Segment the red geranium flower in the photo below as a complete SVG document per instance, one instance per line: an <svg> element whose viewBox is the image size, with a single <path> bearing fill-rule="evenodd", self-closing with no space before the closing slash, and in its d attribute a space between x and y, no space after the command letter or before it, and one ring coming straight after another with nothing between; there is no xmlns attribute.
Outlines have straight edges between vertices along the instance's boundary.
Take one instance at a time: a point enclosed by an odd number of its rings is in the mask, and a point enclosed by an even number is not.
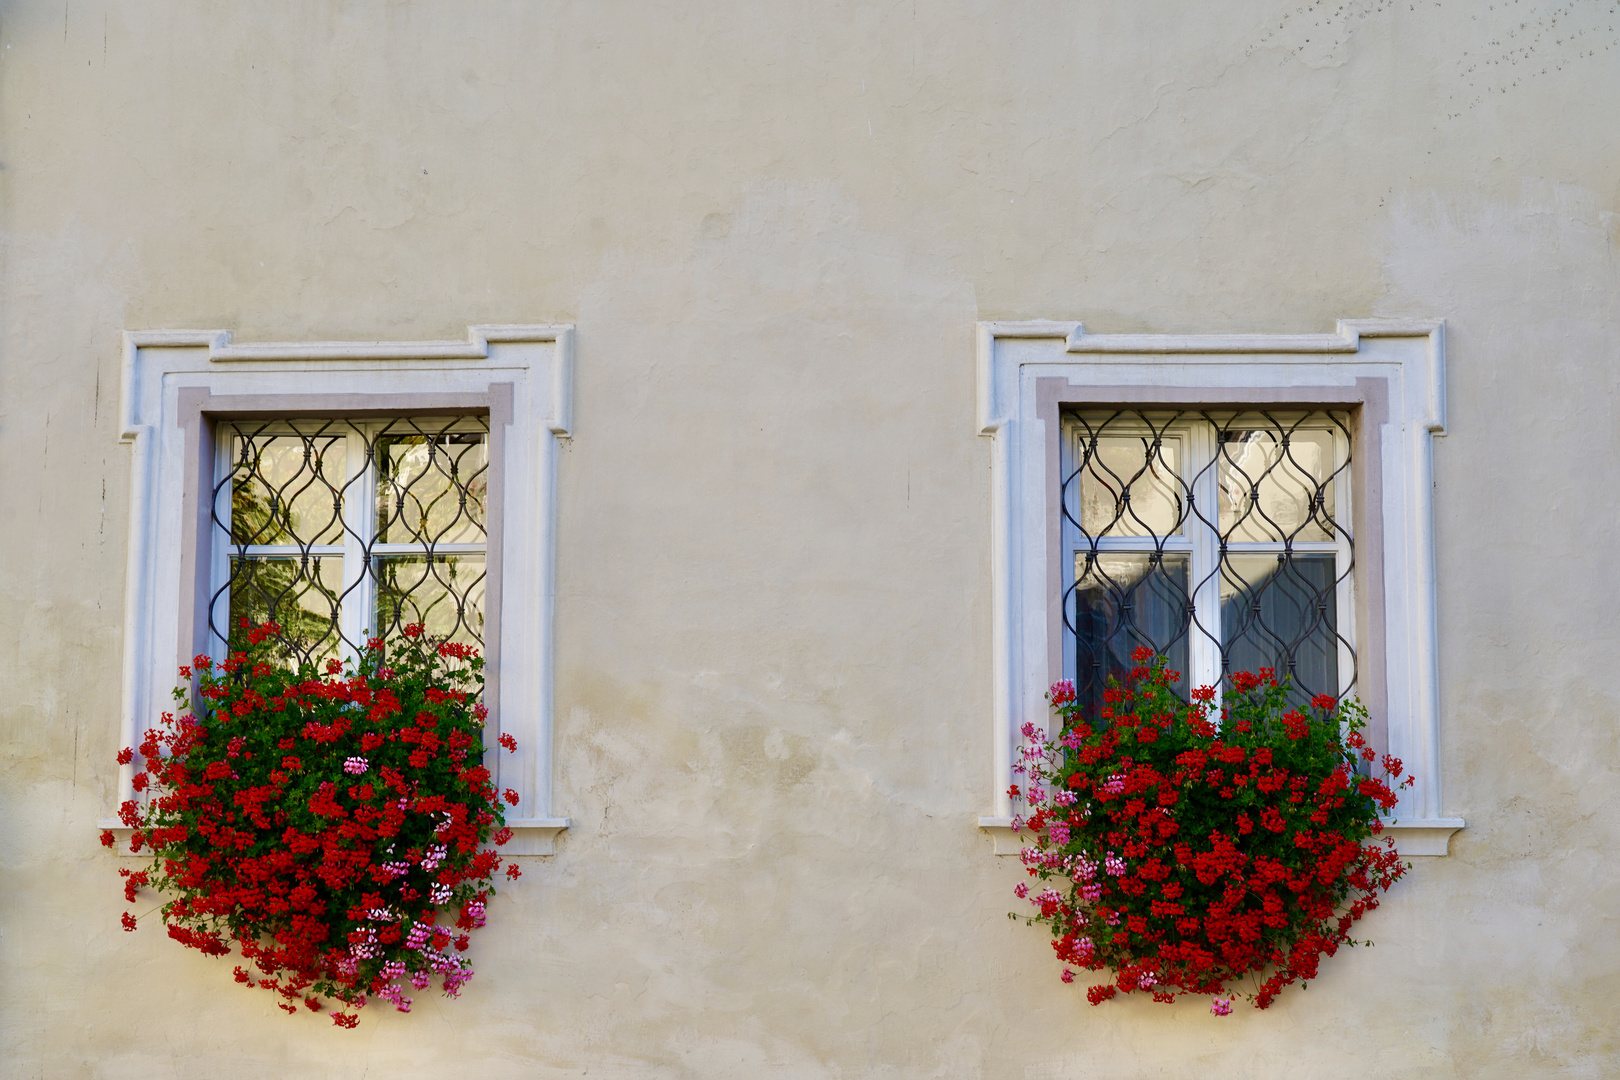
<svg viewBox="0 0 1620 1080"><path fill-rule="evenodd" d="M467 933L452 939L439 926L439 910L478 913L465 928L479 927L503 860L484 843L506 839L502 800L487 768L464 766L467 753L483 746L482 659L472 650L428 640L419 625L395 643L372 638L353 671L334 665L292 667L280 653L276 626L245 626L219 670L201 655L190 666L199 676L197 711L166 715L138 747L146 765L135 786L150 788L143 803L125 802L118 816L133 832L131 851L149 846L155 858L144 872L121 871L129 901L145 886L168 895L160 911L170 937L210 955L242 954L236 981L274 992L286 1012L338 1002L334 1024L353 1028L366 999L380 997L409 1012L407 991L437 981L452 997L472 974ZM120 920L127 931L137 926L128 912ZM118 760L128 765L136 751L125 749ZM189 701L190 689L182 685L175 698Z"/></svg>
<svg viewBox="0 0 1620 1080"><path fill-rule="evenodd" d="M1029 723L1019 772L1029 777L1027 792L1014 785L1009 794L1027 799L1029 817L1016 822L1031 838L1021 856L1029 874L1046 884L1038 893L1021 884L1015 893L1036 907L1028 921L1047 924L1066 983L1075 968L1112 973L1086 992L1094 1006L1121 993L1144 992L1165 1003L1183 994L1211 995L1216 1016L1229 1013L1232 990L1254 985L1253 1004L1264 1009L1286 985L1316 977L1322 959L1355 942L1349 931L1407 869L1389 842L1368 843L1383 827L1378 815L1399 801L1386 780L1401 776L1401 762L1385 757L1383 779L1358 771L1377 757L1360 734L1367 713L1357 702L1319 696L1311 704L1326 714L1315 721L1291 704L1290 691L1271 671L1233 673L1219 713L1212 688L1200 688L1184 703L1169 689L1178 677L1159 659L1139 649L1130 682L1108 687L1099 724L1081 716L1079 705L1055 686L1050 698L1065 723L1057 739Z"/></svg>

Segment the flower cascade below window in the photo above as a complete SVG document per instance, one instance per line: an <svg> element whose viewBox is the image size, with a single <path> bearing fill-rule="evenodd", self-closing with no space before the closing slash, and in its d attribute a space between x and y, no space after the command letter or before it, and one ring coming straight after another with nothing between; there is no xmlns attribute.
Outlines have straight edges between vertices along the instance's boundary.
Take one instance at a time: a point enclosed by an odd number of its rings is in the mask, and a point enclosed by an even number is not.
<svg viewBox="0 0 1620 1080"><path fill-rule="evenodd" d="M486 711L480 700L483 660L470 645L428 638L416 623L391 642L373 638L357 664L346 669L335 659L290 671L278 660L278 625L244 625L223 664L200 655L180 676L197 682L198 708L165 714L140 745L120 752L119 764L140 763L133 786L143 799L124 802L119 818L134 830L130 850L153 852L149 869L121 872L129 904L147 887L170 896L157 910L171 938L211 956L241 953L236 981L275 992L288 1013L339 1003L333 1022L352 1028L368 998L377 997L408 1013L408 988L423 990L434 980L452 997L471 976L470 931L483 926L502 860L494 847L510 839L501 803L517 804L515 791L498 792L483 759ZM498 744L513 753L517 742L503 733ZM192 696L188 684L174 692L182 704ZM124 913L125 930L138 927L136 915Z"/></svg>
<svg viewBox="0 0 1620 1080"><path fill-rule="evenodd" d="M1195 688L1188 703L1172 691L1180 676L1149 649L1139 648L1127 681L1107 686L1098 723L1082 716L1072 683L1059 682L1048 695L1063 724L1057 738L1028 723L1018 772L1028 779L1009 793L1030 811L1012 824L1031 838L1020 856L1036 887L1021 882L1014 892L1036 909L1026 921L1048 927L1066 984L1081 970L1112 972L1112 979L1090 986L1087 998L1096 1005L1121 993L1144 992L1167 1004L1183 994L1209 995L1215 1015L1230 1014L1234 986L1255 979L1254 1006L1266 1009L1285 986L1315 978L1323 959L1356 942L1349 932L1407 870L1388 839L1369 843L1383 828L1379 813L1394 807L1402 762L1385 756L1382 778L1366 775L1377 756L1360 734L1366 711L1356 702L1319 694L1307 709L1293 706L1289 690L1268 671L1233 673L1230 693L1218 705L1213 687Z"/></svg>

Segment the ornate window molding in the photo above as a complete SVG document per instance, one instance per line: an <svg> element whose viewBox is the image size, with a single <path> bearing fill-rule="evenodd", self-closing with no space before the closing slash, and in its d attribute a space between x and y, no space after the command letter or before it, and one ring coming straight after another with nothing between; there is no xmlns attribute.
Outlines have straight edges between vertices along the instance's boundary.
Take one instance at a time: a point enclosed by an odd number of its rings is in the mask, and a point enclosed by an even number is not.
<svg viewBox="0 0 1620 1080"><path fill-rule="evenodd" d="M1023 723L1047 723L1046 688L1063 673L1063 575L1061 567L1061 426L1065 410L1106 407L1170 409L1298 408L1348 411L1353 418L1355 571L1353 582L1358 694L1370 710L1375 738L1417 778L1391 816L1391 830L1406 855L1443 855L1463 820L1442 815L1438 734L1438 684L1432 498L1432 438L1445 432L1443 322L1342 319L1332 335L1088 335L1080 323L1043 321L979 323L977 353L979 434L992 438L993 746L995 803L978 824L995 837L998 854L1017 852L1008 787Z"/></svg>
<svg viewBox="0 0 1620 1080"><path fill-rule="evenodd" d="M122 441L133 443L130 524L125 604L120 746L132 746L167 706L177 667L195 654L212 651L207 613L218 573L217 528L211 515L216 479L215 420L330 417L351 421L407 416L468 414L486 416L489 424L488 539L484 637L492 718L519 741L518 755L499 755L499 783L518 791L522 799L507 823L515 830L508 854L549 854L569 819L551 814L552 621L555 550L555 474L558 440L570 435L573 326L471 326L466 342L334 342L233 344L229 331L145 331L124 333L120 412ZM131 798L134 765L121 769L118 799Z"/></svg>

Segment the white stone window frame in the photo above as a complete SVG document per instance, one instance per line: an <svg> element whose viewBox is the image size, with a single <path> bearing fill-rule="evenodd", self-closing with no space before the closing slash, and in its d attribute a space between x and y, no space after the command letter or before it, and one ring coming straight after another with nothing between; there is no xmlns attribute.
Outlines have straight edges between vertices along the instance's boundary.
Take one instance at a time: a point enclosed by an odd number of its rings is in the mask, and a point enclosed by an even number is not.
<svg viewBox="0 0 1620 1080"><path fill-rule="evenodd" d="M1061 414L1066 410L1105 406L1230 409L1253 406L1348 410L1354 418L1352 441L1355 627L1359 695L1370 711L1372 742L1403 760L1414 781L1386 822L1403 856L1445 855L1463 819L1443 815L1438 722L1437 603L1434 566L1432 441L1445 426L1444 325L1441 321L1340 319L1334 334L1089 335L1078 321L981 322L977 328L978 432L992 439L993 754L994 803L978 825L994 837L997 854L1015 854L1021 845L1010 827L1014 809L1008 790L1023 723L1050 724L1046 690L1062 674Z"/></svg>
<svg viewBox="0 0 1620 1080"><path fill-rule="evenodd" d="M215 537L208 514L215 480L214 421L265 417L367 419L412 415L487 414L490 424L488 543L485 612L486 695L497 732L513 734L519 751L489 755L500 786L516 789L521 800L506 820L514 833L504 855L553 854L556 835L571 823L552 812L553 623L558 441L571 435L573 325L482 325L469 327L467 341L234 343L228 330L129 331L123 335L119 439L133 444L119 746L134 746L172 702L179 664L210 650L206 617ZM118 800L133 799L134 764L119 770ZM114 819L99 823L121 835L128 832Z"/></svg>

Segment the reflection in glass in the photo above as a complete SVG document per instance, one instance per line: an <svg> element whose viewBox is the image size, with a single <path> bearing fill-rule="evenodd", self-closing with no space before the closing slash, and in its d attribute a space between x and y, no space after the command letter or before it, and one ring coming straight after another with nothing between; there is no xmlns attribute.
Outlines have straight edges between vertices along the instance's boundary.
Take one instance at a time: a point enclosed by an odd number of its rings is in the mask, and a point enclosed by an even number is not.
<svg viewBox="0 0 1620 1080"><path fill-rule="evenodd" d="M1335 560L1332 554L1295 554L1288 556L1277 554L1229 555L1223 560L1220 587L1224 673L1273 668L1278 678L1291 677L1294 696L1303 701L1317 694L1339 695Z"/></svg>
<svg viewBox="0 0 1620 1080"><path fill-rule="evenodd" d="M487 432L433 433L402 421L377 440L375 451L377 467L377 538L380 543L484 543L488 454Z"/></svg>
<svg viewBox="0 0 1620 1080"><path fill-rule="evenodd" d="M1080 525L1088 536L1167 536L1181 533L1182 501L1179 440L1171 439L1160 441L1152 435L1130 436L1112 435L1080 438L1083 457L1079 474Z"/></svg>
<svg viewBox="0 0 1620 1080"><path fill-rule="evenodd" d="M1075 680L1083 715L1095 719L1102 702L1102 693L1110 677L1123 681L1134 664L1130 654L1141 645L1166 656L1169 668L1181 674L1174 688L1184 694L1188 659L1189 593L1189 556L1185 554L1109 553L1092 554L1076 554L1072 628L1076 638Z"/></svg>
<svg viewBox="0 0 1620 1080"><path fill-rule="evenodd" d="M342 491L345 481L345 433L341 430L312 435L238 433L232 438L231 507L231 542L241 545L325 544L342 543Z"/></svg>
<svg viewBox="0 0 1620 1080"><path fill-rule="evenodd" d="M1333 432L1327 430L1292 429L1222 430L1218 457L1219 529L1228 542L1329 541L1335 540L1332 474L1341 463L1335 463Z"/></svg>
<svg viewBox="0 0 1620 1080"><path fill-rule="evenodd" d="M396 637L405 625L421 622L430 636L482 647L485 573L485 557L481 555L459 555L387 557L376 559L378 635L388 638Z"/></svg>
<svg viewBox="0 0 1620 1080"><path fill-rule="evenodd" d="M229 605L229 625L213 628L222 636L239 628L244 617L252 625L275 621L282 629L280 637L288 649L289 660L316 662L338 653L340 641L338 630L339 595L342 589L342 564L341 555L300 557L233 556L230 560Z"/></svg>

